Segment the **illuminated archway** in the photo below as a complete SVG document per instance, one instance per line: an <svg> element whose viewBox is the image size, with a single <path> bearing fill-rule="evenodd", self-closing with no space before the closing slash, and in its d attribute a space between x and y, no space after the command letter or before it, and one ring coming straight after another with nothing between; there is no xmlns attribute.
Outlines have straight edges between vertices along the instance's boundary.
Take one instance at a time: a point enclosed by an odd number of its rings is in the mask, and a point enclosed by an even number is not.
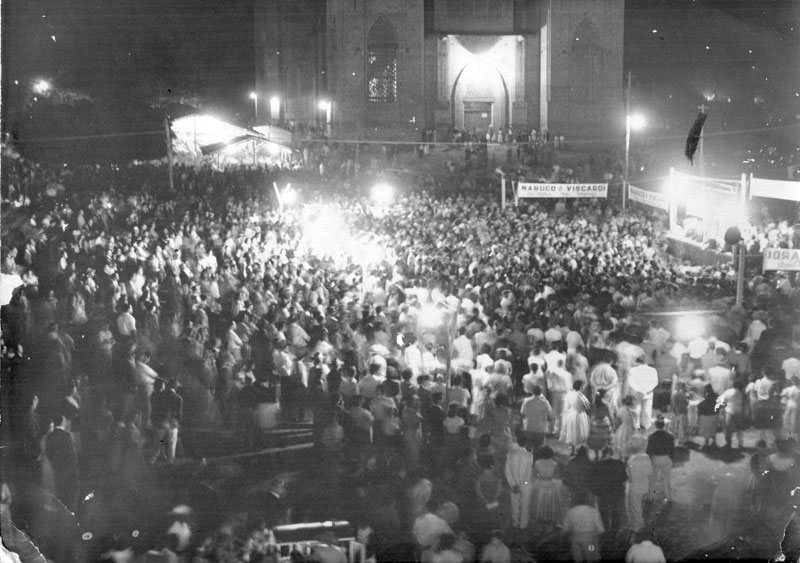
<svg viewBox="0 0 800 563"><path fill-rule="evenodd" d="M510 108L508 87L502 74L493 64L477 59L466 64L460 69L453 83L450 96L451 118L452 127L469 129L467 122L469 113L474 112L482 115L487 108L490 114L488 118L483 118L484 123L488 120L488 124L507 128L510 123Z"/></svg>

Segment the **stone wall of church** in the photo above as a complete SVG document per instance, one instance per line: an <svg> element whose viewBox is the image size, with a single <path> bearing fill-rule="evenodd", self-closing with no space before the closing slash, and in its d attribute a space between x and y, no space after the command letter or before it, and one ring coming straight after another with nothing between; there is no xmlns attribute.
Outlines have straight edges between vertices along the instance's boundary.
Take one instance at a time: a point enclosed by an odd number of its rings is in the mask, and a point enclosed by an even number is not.
<svg viewBox="0 0 800 563"><path fill-rule="evenodd" d="M435 126L441 132L464 121L463 96L455 105L453 99L455 74L466 65L455 68L450 58L458 50L448 43L461 27L469 36L477 31L516 39L517 43L496 66L504 80L509 101L496 101L491 117L501 123L507 114L509 123L515 130L534 129L565 135L568 139L583 138L614 139L624 128L622 59L624 0L505 0L497 5L472 3L487 13L475 22L459 12L459 0L256 0L256 80L260 116L269 115L269 98L277 95L281 100L281 120L308 123L321 120L316 108L321 99L332 100L332 136L342 139L388 139L418 141L424 128ZM389 97L386 80L370 87L370 77L375 75L375 56L370 63L370 32L379 29L379 40L394 45L396 82ZM493 32L491 14L502 26ZM386 62L383 50L378 66Z"/></svg>
<svg viewBox="0 0 800 563"><path fill-rule="evenodd" d="M623 84L623 55L624 0L551 0L550 30L551 46L550 98L548 105L548 129L555 134L564 134L567 138L600 139L613 142L624 131Z"/></svg>
<svg viewBox="0 0 800 563"><path fill-rule="evenodd" d="M330 88L333 106L334 137L353 139L362 136L367 139L419 140L427 115L426 96L425 47L436 47L424 41L423 0L406 0L399 2L392 0L329 0L328 5L328 67L331 74ZM369 101L369 44L370 32L376 24L385 29L385 21L389 24L396 38L396 92L391 101ZM378 22L383 17L384 23Z"/></svg>
<svg viewBox="0 0 800 563"><path fill-rule="evenodd" d="M258 0L254 6L255 29L255 83L261 122L290 122L308 124L321 121L318 111L319 100L327 96L326 81L324 70L325 47L326 39L324 0ZM272 115L270 111L270 101L274 97L280 101L279 115Z"/></svg>

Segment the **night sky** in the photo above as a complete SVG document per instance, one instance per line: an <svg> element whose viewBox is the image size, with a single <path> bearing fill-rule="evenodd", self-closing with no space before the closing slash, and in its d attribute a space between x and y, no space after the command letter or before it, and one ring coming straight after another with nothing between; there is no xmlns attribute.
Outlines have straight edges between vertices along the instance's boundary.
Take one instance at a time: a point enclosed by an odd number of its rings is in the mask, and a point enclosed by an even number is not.
<svg viewBox="0 0 800 563"><path fill-rule="evenodd" d="M29 94L31 85L41 78L49 79L56 87L101 100L116 100L120 103L153 102L170 97L174 102L185 101L234 107L252 88L254 74L252 0L226 0L222 2L202 0L25 0L3 3L3 91L7 102L17 104Z"/></svg>
<svg viewBox="0 0 800 563"><path fill-rule="evenodd" d="M6 128L32 100L32 85L42 77L51 81L57 91L66 96L86 96L105 104L133 105L143 103L154 105L183 102L232 117L249 115L250 101L246 96L253 86L253 0L40 0L3 2L3 106ZM759 110L767 116L778 111L784 125L800 112L800 98L791 100L800 83L800 2L793 0L629 0L626 4L625 69L634 72L634 90L640 103L687 106L690 114L698 97L710 92L752 106L756 97L764 100ZM730 35L727 30L687 26L693 10L705 6L717 7L733 20L746 23L747 33ZM777 41L795 56L778 56L758 46L753 53L746 52L761 38ZM676 127L686 116L681 111L673 117ZM658 111L669 115L670 108L658 107ZM739 105L731 118L744 111Z"/></svg>

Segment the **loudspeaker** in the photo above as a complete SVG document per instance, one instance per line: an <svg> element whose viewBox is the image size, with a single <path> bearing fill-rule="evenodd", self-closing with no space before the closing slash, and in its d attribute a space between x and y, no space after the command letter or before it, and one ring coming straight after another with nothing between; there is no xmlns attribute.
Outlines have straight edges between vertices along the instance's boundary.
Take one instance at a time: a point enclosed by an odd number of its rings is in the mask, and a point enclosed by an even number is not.
<svg viewBox="0 0 800 563"><path fill-rule="evenodd" d="M731 246L738 244L742 241L742 236L739 228L734 226L728 229L725 233L724 237L725 243Z"/></svg>

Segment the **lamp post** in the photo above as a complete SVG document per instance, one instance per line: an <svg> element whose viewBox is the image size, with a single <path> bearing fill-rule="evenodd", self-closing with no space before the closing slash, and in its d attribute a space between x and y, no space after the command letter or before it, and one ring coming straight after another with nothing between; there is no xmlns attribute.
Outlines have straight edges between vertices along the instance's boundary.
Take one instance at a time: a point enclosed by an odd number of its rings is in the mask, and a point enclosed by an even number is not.
<svg viewBox="0 0 800 563"><path fill-rule="evenodd" d="M631 130L639 130L643 128L646 122L644 117L640 114L628 114L626 118L625 155L623 185L623 195L622 204L623 210L626 209L627 202L628 182L628 178L630 170L629 163L630 144Z"/></svg>
<svg viewBox="0 0 800 563"><path fill-rule="evenodd" d="M33 89L35 93L43 95L47 93L52 88L51 84L47 80L41 79L34 84Z"/></svg>
<svg viewBox="0 0 800 563"><path fill-rule="evenodd" d="M250 97L254 102L254 119L257 123L258 119L258 96L256 92L252 92L250 93Z"/></svg>

